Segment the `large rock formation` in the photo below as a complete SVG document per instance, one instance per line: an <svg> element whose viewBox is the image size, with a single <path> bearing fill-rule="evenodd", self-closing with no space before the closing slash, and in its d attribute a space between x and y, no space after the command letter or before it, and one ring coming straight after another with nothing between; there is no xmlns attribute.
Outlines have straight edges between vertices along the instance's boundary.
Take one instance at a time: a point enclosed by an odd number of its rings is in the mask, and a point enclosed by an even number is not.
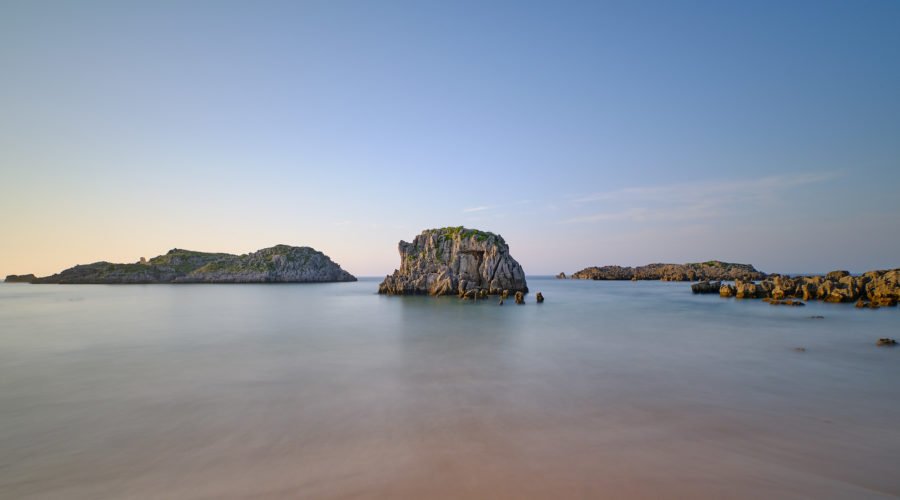
<svg viewBox="0 0 900 500"><path fill-rule="evenodd" d="M635 267L607 266L586 268L571 275L572 279L615 280L644 280L687 281L732 280L739 279L756 280L765 279L766 274L756 270L753 265L731 263L716 261L708 261L701 263L673 264L664 264L658 263Z"/></svg>
<svg viewBox="0 0 900 500"><path fill-rule="evenodd" d="M513 292L528 292L524 272L520 264L510 256L508 246L502 237L492 233L460 227L447 228L426 230L414 238L412 243L401 241L398 247L401 259L400 269L396 270L379 285L378 292L382 294L418 294L441 295L456 294L463 295L473 290L483 290L490 294L500 294L505 290Z"/></svg>
<svg viewBox="0 0 900 500"><path fill-rule="evenodd" d="M749 280L736 280L734 285L722 284L719 293L724 297L769 299L779 301L789 298L795 298L805 300L819 300L835 303L856 303L861 308L865 307L894 306L900 299L900 269L871 271L859 276L851 276L847 271L835 271L823 276L803 276L794 278L775 274L757 283Z"/></svg>
<svg viewBox="0 0 900 500"><path fill-rule="evenodd" d="M131 264L118 264L103 262L75 266L52 276L33 279L32 283L84 284L194 283L263 283L286 282L327 282L356 281L355 277L348 273L322 253L308 247L294 247L283 244L248 254L240 255L198 252L179 249L174 249L163 255Z"/></svg>

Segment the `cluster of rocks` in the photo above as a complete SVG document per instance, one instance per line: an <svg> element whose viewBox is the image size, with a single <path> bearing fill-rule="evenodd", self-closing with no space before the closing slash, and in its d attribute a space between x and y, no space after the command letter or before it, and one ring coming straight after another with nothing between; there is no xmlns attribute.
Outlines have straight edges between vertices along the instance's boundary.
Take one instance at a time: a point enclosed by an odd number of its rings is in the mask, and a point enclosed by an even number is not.
<svg viewBox="0 0 900 500"><path fill-rule="evenodd" d="M859 276L852 276L848 271L834 271L824 276L802 276L793 278L775 274L760 282L738 279L732 284L715 281L703 281L691 285L692 292L697 294L716 293L723 297L750 298L761 298L773 304L797 305L802 304L788 299L817 300L834 303L856 303L857 308L876 308L884 306L895 306L900 298L900 269L871 271Z"/></svg>
<svg viewBox="0 0 900 500"><path fill-rule="evenodd" d="M789 276L773 275L759 282L737 280L732 284L720 284L719 293L722 297L753 298L780 300L791 298L806 300L819 300L832 303L856 303L858 307L875 308L885 306L895 306L900 298L900 269L871 271L859 276L852 276L848 271L834 271L824 276L804 276L792 278ZM705 290L714 283L710 283L701 287Z"/></svg>
<svg viewBox="0 0 900 500"><path fill-rule="evenodd" d="M609 280L634 280L691 281L722 280L760 280L766 278L766 274L755 269L753 265L722 262L716 260L699 263L675 264L666 264L658 263L635 267L610 266L596 267L589 267L575 273L570 276L574 279Z"/></svg>
<svg viewBox="0 0 900 500"><path fill-rule="evenodd" d="M309 247L296 247L285 245L279 245L244 255L235 255L224 253L211 253L174 249L165 254L148 260L141 258L138 263L122 264L103 262L75 266L48 277L38 278L32 275L7 277L7 282L15 282L69 284L137 284L160 283L266 283L289 282L337 282L356 281L355 277L344 270L324 254Z"/></svg>
<svg viewBox="0 0 900 500"><path fill-rule="evenodd" d="M702 281L691 285L691 289L694 294L710 294L717 293L723 296L732 296L731 291L732 285L724 284L720 281ZM788 299L779 299L767 297L762 299L772 305L805 306L804 302L798 300Z"/></svg>
<svg viewBox="0 0 900 500"><path fill-rule="evenodd" d="M401 267L385 278L378 288L379 294L404 295L420 294L435 295L458 295L462 297L475 298L506 293L528 293L523 267L509 253L509 247L502 237L492 233L459 226L425 230L410 242L401 241L398 246Z"/></svg>

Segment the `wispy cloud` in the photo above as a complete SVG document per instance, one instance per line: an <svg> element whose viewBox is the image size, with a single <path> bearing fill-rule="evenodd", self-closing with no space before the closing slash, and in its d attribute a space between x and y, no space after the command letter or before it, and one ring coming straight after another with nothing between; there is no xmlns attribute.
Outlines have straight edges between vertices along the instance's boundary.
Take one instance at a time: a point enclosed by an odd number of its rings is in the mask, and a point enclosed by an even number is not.
<svg viewBox="0 0 900 500"><path fill-rule="evenodd" d="M462 212L467 213L481 212L491 210L508 207L524 205L528 204L532 202L531 200L521 200L513 202L499 205L489 205L477 206L463 209Z"/></svg>
<svg viewBox="0 0 900 500"><path fill-rule="evenodd" d="M606 209L562 220L567 224L626 220L640 222L692 221L723 216L745 207L750 207L772 202L792 191L807 186L840 178L840 172L807 172L763 177L754 179L706 181L663 185L634 187L580 196L570 200L576 209L601 205Z"/></svg>

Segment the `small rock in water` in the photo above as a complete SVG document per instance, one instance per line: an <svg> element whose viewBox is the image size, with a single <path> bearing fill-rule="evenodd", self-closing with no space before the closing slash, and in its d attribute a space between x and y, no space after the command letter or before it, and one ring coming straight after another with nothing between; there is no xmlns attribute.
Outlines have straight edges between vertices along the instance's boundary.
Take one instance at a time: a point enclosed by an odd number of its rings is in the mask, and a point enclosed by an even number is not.
<svg viewBox="0 0 900 500"><path fill-rule="evenodd" d="M515 295L515 303L520 305L524 305L524 294L521 292L516 292Z"/></svg>
<svg viewBox="0 0 900 500"><path fill-rule="evenodd" d="M824 316L818 315L808 317L811 319L824 319Z"/></svg>
<svg viewBox="0 0 900 500"><path fill-rule="evenodd" d="M764 298L763 301L767 302L771 305L777 305L798 306L805 306L804 302L798 300L788 299L784 299Z"/></svg>
<svg viewBox="0 0 900 500"><path fill-rule="evenodd" d="M794 351L799 352L806 352L806 348L802 347L796 347L795 346Z"/></svg>
<svg viewBox="0 0 900 500"><path fill-rule="evenodd" d="M692 292L695 294L700 294L719 293L723 284L719 281L705 281L697 283L691 285Z"/></svg>
<svg viewBox="0 0 900 500"><path fill-rule="evenodd" d="M536 302L538 303L542 303L544 302L544 298L541 292L537 292L536 297Z"/></svg>
<svg viewBox="0 0 900 500"><path fill-rule="evenodd" d="M896 340L895 340L891 338L880 338L876 343L877 346L893 346L897 344Z"/></svg>
<svg viewBox="0 0 900 500"><path fill-rule="evenodd" d="M504 301L502 297L501 297L498 304L499 306L503 306L504 305Z"/></svg>

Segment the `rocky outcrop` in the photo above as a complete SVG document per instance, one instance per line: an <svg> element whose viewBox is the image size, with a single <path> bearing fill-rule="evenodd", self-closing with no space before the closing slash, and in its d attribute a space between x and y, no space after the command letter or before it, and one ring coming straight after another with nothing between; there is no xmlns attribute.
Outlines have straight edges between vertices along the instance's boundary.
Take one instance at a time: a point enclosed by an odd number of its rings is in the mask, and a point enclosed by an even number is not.
<svg viewBox="0 0 900 500"><path fill-rule="evenodd" d="M722 285L720 281L710 282L712 281L705 281L697 283L691 285L692 292L695 294L702 294L719 293Z"/></svg>
<svg viewBox="0 0 900 500"><path fill-rule="evenodd" d="M699 281L744 279L749 280L760 280L765 278L766 274L755 269L753 265L731 263L716 261L708 261L701 263L673 264L652 264L636 267L607 266L599 267L590 267L574 273L571 277L575 279L610 280L652 280L675 281Z"/></svg>
<svg viewBox="0 0 900 500"><path fill-rule="evenodd" d="M34 274L28 274L24 275L7 275L4 281L7 283L30 283L34 282L37 278Z"/></svg>
<svg viewBox="0 0 900 500"><path fill-rule="evenodd" d="M34 279L31 283L86 284L196 283L266 283L289 282L331 282L356 281L355 277L348 273L322 253L308 247L295 247L284 245L276 246L243 255L199 252L179 249L174 249L163 255L131 264L118 264L103 262L75 266L52 276Z"/></svg>
<svg viewBox="0 0 900 500"><path fill-rule="evenodd" d="M561 272L555 277L558 279L567 279L565 272Z"/></svg>
<svg viewBox="0 0 900 500"><path fill-rule="evenodd" d="M483 290L489 294L501 294L505 292L528 292L524 272L520 264L510 256L508 245L502 237L492 233L458 227L446 228L425 230L410 242L401 241L398 246L401 260L400 268L390 275L379 285L378 293L399 295L412 294L445 295L457 294L463 296L473 290Z"/></svg>
<svg viewBox="0 0 900 500"><path fill-rule="evenodd" d="M754 298L769 299L775 301L783 301L787 299L818 300L834 303L855 303L860 308L876 308L884 306L895 306L900 299L900 269L871 271L859 276L850 275L847 271L835 271L822 276L807 276L793 277L774 274L762 281L756 282L741 279L735 280L734 285L723 284L719 291L721 296L745 299Z"/></svg>

